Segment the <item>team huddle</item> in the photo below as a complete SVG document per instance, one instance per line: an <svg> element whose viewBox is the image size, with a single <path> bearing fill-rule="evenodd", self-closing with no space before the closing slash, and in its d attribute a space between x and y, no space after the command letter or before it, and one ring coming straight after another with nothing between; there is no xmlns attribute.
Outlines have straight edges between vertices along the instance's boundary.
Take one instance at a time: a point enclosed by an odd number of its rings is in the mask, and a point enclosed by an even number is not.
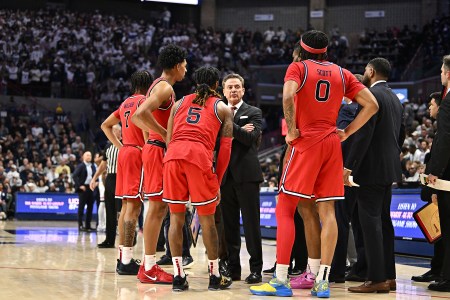
<svg viewBox="0 0 450 300"><path fill-rule="evenodd" d="M186 205L189 201L197 210L202 228L202 235L208 258L209 290L227 289L233 281L219 272L218 239L214 216L220 196L220 184L229 163L233 134L233 113L216 91L219 85L219 71L213 67L201 67L194 72L195 92L176 101L173 85L185 77L187 52L178 46L169 45L161 51L157 61L163 70L161 77L154 80L148 71L136 71L131 78L133 95L126 99L115 112L104 121L102 128L109 140L119 149L116 194L123 202L119 223L119 244L117 272L123 275L136 275L141 283L172 284L174 291L183 291L189 288L182 262L182 247ZM330 296L328 279L337 239L337 231L334 202L344 198L344 185L341 143L365 124L378 110L377 101L370 91L348 71L326 60L328 37L320 31L309 31L303 35L293 54L294 60L286 72L283 94L283 108L288 130L286 140L288 147L279 188L280 192L276 209L277 225L277 264L273 279L268 283L250 287L251 294L266 296L293 296L288 276L288 270L295 233L294 214L298 208L304 221L307 246L311 294L322 298ZM156 248L162 220L170 208L169 244L171 249L174 274L170 274L156 265ZM145 255L142 264L133 258L133 239L143 197L150 201L144 225L144 237ZM343 96L356 101L361 107L359 114L344 130L336 130L336 121ZM122 141L113 134L112 126L122 123Z"/></svg>

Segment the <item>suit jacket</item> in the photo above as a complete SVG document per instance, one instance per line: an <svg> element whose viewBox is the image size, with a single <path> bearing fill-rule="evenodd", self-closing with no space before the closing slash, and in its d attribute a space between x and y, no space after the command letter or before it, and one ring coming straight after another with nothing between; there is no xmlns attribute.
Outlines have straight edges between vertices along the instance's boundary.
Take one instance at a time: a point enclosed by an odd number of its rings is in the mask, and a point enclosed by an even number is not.
<svg viewBox="0 0 450 300"><path fill-rule="evenodd" d="M437 131L434 139L432 144L430 161L428 163L426 169L426 174L432 174L438 177L439 179L450 180L450 108L450 93L448 93L441 103L439 107L439 111L437 117Z"/></svg>
<svg viewBox="0 0 450 300"><path fill-rule="evenodd" d="M346 104L342 105L338 115L337 124L337 128L340 129L345 129L355 118L359 110L359 105L355 102L350 103L352 104ZM355 135L351 135L346 141L342 142L342 150L344 162L347 157L351 149L353 140Z"/></svg>
<svg viewBox="0 0 450 300"><path fill-rule="evenodd" d="M77 166L75 170L72 175L73 180L74 182L74 186L76 191L79 191L81 185L84 185L85 182L87 177L87 168L85 163L81 161ZM95 163L91 163L92 176L94 176L96 169Z"/></svg>
<svg viewBox="0 0 450 300"><path fill-rule="evenodd" d="M236 182L262 182L263 180L262 172L258 157L258 149L261 137L262 113L259 108L249 105L244 102L237 111L234 117L232 150L229 165L221 185L225 184L228 173L229 171ZM248 132L240 127L250 123L254 124L255 128L252 132Z"/></svg>
<svg viewBox="0 0 450 300"><path fill-rule="evenodd" d="M370 90L378 101L379 111L359 130L355 134L351 148L345 161L345 167L353 171L354 181L359 184L376 184L387 185L402 179L401 172L400 152L405 138L405 130L403 122L403 108L398 98L384 81L370 88Z"/></svg>

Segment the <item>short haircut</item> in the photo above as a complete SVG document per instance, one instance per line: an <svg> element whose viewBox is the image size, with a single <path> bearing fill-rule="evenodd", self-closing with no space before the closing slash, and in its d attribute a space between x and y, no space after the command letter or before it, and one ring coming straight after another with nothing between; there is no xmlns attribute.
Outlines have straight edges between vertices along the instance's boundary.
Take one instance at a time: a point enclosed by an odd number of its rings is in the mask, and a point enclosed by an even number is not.
<svg viewBox="0 0 450 300"><path fill-rule="evenodd" d="M173 68L178 64L183 62L187 57L187 52L185 49L175 45L171 44L170 44L163 48L158 57L158 65L164 70L169 70Z"/></svg>
<svg viewBox="0 0 450 300"><path fill-rule="evenodd" d="M243 88L244 86L244 82L245 84L243 77L238 74L234 73L230 74L229 74L224 77L222 81L222 86L225 87L225 84L227 80L231 79L235 79L235 78L240 80Z"/></svg>
<svg viewBox="0 0 450 300"><path fill-rule="evenodd" d="M327 47L329 44L329 39L325 33L317 30L310 30L302 35L301 39L303 43L312 48L317 49L321 49ZM300 54L301 60L313 59L318 60L325 60L327 57L327 53L315 54L309 52L301 47Z"/></svg>
<svg viewBox="0 0 450 300"><path fill-rule="evenodd" d="M441 92L433 92L429 97L429 101L431 101L431 99L435 99L435 101L438 107L439 106L440 106L442 100L442 96Z"/></svg>
<svg viewBox="0 0 450 300"><path fill-rule="evenodd" d="M443 57L443 62L444 68L448 71L450 71L450 55L447 55Z"/></svg>
<svg viewBox="0 0 450 300"><path fill-rule="evenodd" d="M388 60L384 58L378 57L379 58L375 58L369 61L368 65L372 66L376 73L385 78L388 79L390 75L391 70L391 66Z"/></svg>

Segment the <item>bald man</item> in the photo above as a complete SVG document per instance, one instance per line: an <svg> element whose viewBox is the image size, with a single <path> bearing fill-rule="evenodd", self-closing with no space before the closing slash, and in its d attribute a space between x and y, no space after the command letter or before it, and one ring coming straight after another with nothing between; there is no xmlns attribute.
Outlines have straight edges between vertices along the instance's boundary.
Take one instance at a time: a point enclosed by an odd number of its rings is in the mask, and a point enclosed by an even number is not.
<svg viewBox="0 0 450 300"><path fill-rule="evenodd" d="M79 196L78 219L78 225L79 231L94 231L91 227L91 223L94 200L93 193L89 186L92 179L96 171L96 166L92 162L92 153L88 151L83 154L82 162L78 164L75 170L72 175L73 181L74 181L75 189ZM82 220L83 222L84 208L87 204L85 225L83 228Z"/></svg>

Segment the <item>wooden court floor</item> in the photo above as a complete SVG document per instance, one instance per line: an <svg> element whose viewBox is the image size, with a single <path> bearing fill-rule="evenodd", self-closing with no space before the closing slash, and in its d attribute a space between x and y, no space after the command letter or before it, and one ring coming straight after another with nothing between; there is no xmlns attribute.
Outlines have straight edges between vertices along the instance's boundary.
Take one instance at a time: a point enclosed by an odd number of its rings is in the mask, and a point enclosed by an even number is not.
<svg viewBox="0 0 450 300"><path fill-rule="evenodd" d="M120 300L137 299L151 300L156 299L206 299L210 300L261 299L268 297L252 296L248 290L248 285L242 281L233 283L229 290L214 292L207 290L208 281L205 252L202 242L191 251L196 264L187 271L190 290L183 293L173 293L170 286L140 284L134 276L120 276L115 273L116 249L97 249L96 244L104 240L104 233L77 233L76 222L40 221L0 221L0 299L116 299ZM386 294L351 294L345 289L358 283L333 284L330 297L338 299L450 299L450 293L440 293L428 291L425 284L410 282L410 276L425 273L425 268L397 264L397 291ZM272 266L275 260L275 252L274 241L263 241L264 268ZM243 277L248 276L248 255L243 244L242 257ZM309 290L294 290L294 298L303 299L310 299ZM142 254L142 237L140 234L134 257L139 258ZM265 276L263 280L268 281L270 277ZM164 253L157 253L158 257Z"/></svg>

